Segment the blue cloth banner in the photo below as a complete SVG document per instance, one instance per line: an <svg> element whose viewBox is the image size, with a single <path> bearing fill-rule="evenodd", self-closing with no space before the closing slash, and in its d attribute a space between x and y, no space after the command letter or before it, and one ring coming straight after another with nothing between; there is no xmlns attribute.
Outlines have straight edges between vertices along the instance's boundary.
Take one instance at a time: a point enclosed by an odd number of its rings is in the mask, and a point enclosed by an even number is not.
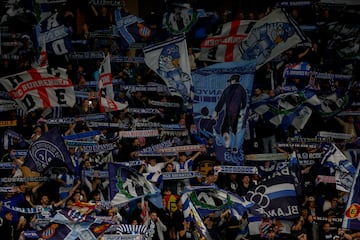
<svg viewBox="0 0 360 240"><path fill-rule="evenodd" d="M237 165L244 165L244 157L241 150L245 132L245 128L249 104L252 92L256 61L243 61L241 62L236 62L218 63L194 72L192 75L194 84L194 120L196 125L200 132L205 132L215 137L215 146L216 156L219 161Z"/></svg>
<svg viewBox="0 0 360 240"><path fill-rule="evenodd" d="M61 132L59 128L52 128L47 132L42 135L34 142L32 144L29 148L28 154L25 159L24 165L29 167L32 171L43 172L49 165L54 159L59 160L64 163L70 172L74 174L75 170L73 164L63 138L61 136Z"/></svg>

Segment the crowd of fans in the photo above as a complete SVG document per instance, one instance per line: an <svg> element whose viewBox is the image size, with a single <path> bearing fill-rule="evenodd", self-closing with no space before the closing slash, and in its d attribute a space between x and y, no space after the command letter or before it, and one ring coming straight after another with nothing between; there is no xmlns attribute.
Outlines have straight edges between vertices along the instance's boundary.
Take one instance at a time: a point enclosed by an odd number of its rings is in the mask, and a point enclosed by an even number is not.
<svg viewBox="0 0 360 240"><path fill-rule="evenodd" d="M186 186L193 185L217 186L241 196L243 196L262 179L274 172L281 163L268 161L257 164L259 174L221 173L217 175L210 169L218 163L215 158L214 139L201 136L198 132L191 112L187 112L180 99L160 92L128 91L126 87L130 85L146 85L150 83L163 83L162 79L146 67L145 63L133 62L112 62L112 74L117 83L114 87L116 101L129 104L129 108L150 108L149 100L173 103L177 103L182 107L172 107L160 108L158 114L140 114L121 111L107 113L111 123L118 123L138 130L142 123L180 124L184 130L175 134L164 134L157 137L122 138L116 142L117 148L110 153L110 158L104 153L85 153L78 147L67 147L77 173L71 176L61 169L49 173L49 181L37 183L17 183L14 187L15 191L1 192L0 201L2 223L0 229L1 236L5 239L23 239L23 231L40 230L45 227L58 209L79 202L95 203L109 201L109 180L105 177L84 175L84 171L99 170L107 170L108 159L114 162L126 162L140 159L143 164L133 167L141 173L194 171L205 171L202 177L182 180L165 180L160 187L165 207L158 209L150 204L147 218L143 216L143 205L142 201L133 202L123 208L99 206L91 214L95 216L111 216L116 223L139 224L147 224L151 220L157 223L157 236L151 239L196 239L194 224L184 221L181 202L179 196ZM311 239L315 240L336 239L360 239L360 235L357 231L341 228L341 221L348 198L348 193L336 190L333 183L316 183L316 176L326 171L319 163L309 165L301 166L306 186L306 193L301 199L301 216L294 220L287 234L282 231L284 227L277 223L276 219L263 219L267 230L261 231L261 236L250 236L246 216L241 221L235 220L227 210L219 215L211 214L202 219L212 239ZM293 63L308 62L315 71L348 74L344 67L352 64L353 87L349 93L354 100L358 94L356 61L344 63L339 61L328 48L329 36L320 31L305 32L311 40L313 47L297 47L284 52L276 59L268 63L256 72L252 102L280 94L283 80L282 72L286 64ZM325 120L315 115L301 132L294 129L278 129L260 116L249 127L243 147L245 154L291 152L292 149L280 149L276 144L294 136L313 137L321 130L325 130L352 134L355 140L360 135L359 116L337 117ZM1 163L12 162L14 169L1 169L1 177L40 176L35 173L28 173L23 166L24 157L14 156L14 150L26 149L43 134L53 127L60 126L63 136L90 131L95 129L82 120L71 124L53 125L47 124L46 119L52 115L44 116L45 108L26 113L16 110L8 111L0 116L0 120L17 120L17 126L0 129L4 138L8 129L20 133L25 141L12 142L10 146L3 144L1 152ZM85 10L72 9L71 6L61 10L67 25L72 32L72 41L85 40L79 44L73 44L76 51L98 51L115 56L120 54L132 57L142 56L140 49L123 50L113 38L99 38L91 36L94 31L110 29L114 23L113 7L107 6L88 5ZM97 88L88 83L95 82L102 59L72 59L67 56L50 56L48 63L67 68L68 75L77 91L89 92L89 98L77 98L77 104L72 108L53 109L54 117L69 117L100 113L99 100L91 95ZM2 53L16 56L15 59L1 58L1 75L3 76L29 69L35 61L39 49L35 49L27 31L13 32L18 37L15 46L2 46ZM325 24L340 18L346 22L351 15L344 8L323 6L314 4L310 7L292 7L287 9L290 15L300 24ZM163 142L169 140L175 146L203 144L207 149L192 154L181 152L175 157L138 157L136 153L143 148ZM236 19L262 19L274 6L269 6L249 10L217 8L218 26L222 23ZM212 63L198 60L199 39L188 35L189 59L193 71ZM100 133L91 140L103 145L113 140L120 129L109 127L99 127ZM161 24L154 15L151 22L151 29L159 34L143 40L143 44L150 44L162 38L167 31L161 28ZM11 202L11 206L22 208L41 207L41 212L34 214L25 214L7 209L3 204ZM347 144L338 142L345 154L349 155ZM300 91L305 85L294 80L294 84ZM357 106L349 106L348 110L357 111ZM216 28L208 31L208 35L215 34ZM358 145L352 148L351 153L357 152ZM299 152L308 152L308 149L298 149ZM209 164L208 168L200 164Z"/></svg>

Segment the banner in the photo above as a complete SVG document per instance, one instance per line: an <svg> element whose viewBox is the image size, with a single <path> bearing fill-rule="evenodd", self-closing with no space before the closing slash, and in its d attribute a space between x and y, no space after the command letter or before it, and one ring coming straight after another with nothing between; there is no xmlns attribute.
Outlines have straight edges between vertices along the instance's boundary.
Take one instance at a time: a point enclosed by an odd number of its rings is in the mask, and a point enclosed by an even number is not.
<svg viewBox="0 0 360 240"><path fill-rule="evenodd" d="M190 4L188 3L173 2L167 6L167 10L164 14L162 24L164 29L165 29L170 33L174 35L185 33L189 32L190 30L198 20L199 16L203 16L204 14L202 10L197 10L192 8Z"/></svg>
<svg viewBox="0 0 360 240"><path fill-rule="evenodd" d="M355 0L320 0L320 3L326 4L330 4L341 5L341 6L345 5L358 6L360 5L359 1Z"/></svg>
<svg viewBox="0 0 360 240"><path fill-rule="evenodd" d="M243 165L245 158L242 152L242 144L244 140L245 129L247 114L252 92L255 67L255 61L243 61L239 62L218 63L201 69L192 73L194 84L194 104L193 108L194 114L194 121L197 128L202 134L213 136L215 140L215 144L216 158L221 162L226 162L232 165Z"/></svg>
<svg viewBox="0 0 360 240"><path fill-rule="evenodd" d="M235 60L239 61L244 60L252 60L256 59L257 64L257 68L259 68L267 62L271 60L290 48L291 48L302 42L308 41L306 37L297 24L284 10L277 8L268 15L256 22L245 40L241 41L238 47L239 52L235 56Z"/></svg>
<svg viewBox="0 0 360 240"><path fill-rule="evenodd" d="M134 15L129 14L117 7L114 12L114 18L115 24L113 27L113 34L116 38L118 42L120 49L124 50L128 48L132 45L137 42L141 42L145 39L151 36L152 32L150 28L146 26L144 20Z"/></svg>
<svg viewBox="0 0 360 240"><path fill-rule="evenodd" d="M174 145L173 144L171 140L166 140L168 141L161 142L157 144L149 146L149 147L144 148L137 152L140 154L143 153L153 152L157 152L159 149L164 148L170 147Z"/></svg>
<svg viewBox="0 0 360 240"><path fill-rule="evenodd" d="M342 228L356 230L360 230L360 194L359 196L360 188L360 164L358 164L356 171L357 175L356 173L349 195L349 199L347 203L345 212L343 218L342 224Z"/></svg>
<svg viewBox="0 0 360 240"><path fill-rule="evenodd" d="M158 194L160 191L151 184L144 176L139 173L134 169L126 166L122 164L110 163L108 164L109 172L109 180L110 194L111 204L114 206L118 205L122 205L131 201L137 199L144 197Z"/></svg>
<svg viewBox="0 0 360 240"><path fill-rule="evenodd" d="M74 173L75 171L72 161L63 139L61 136L61 131L57 128L52 128L47 132L42 134L36 141L31 144L29 148L28 153L25 159L24 166L28 167L33 171L42 172L48 167L51 162L55 160L63 162L71 173Z"/></svg>
<svg viewBox="0 0 360 240"><path fill-rule="evenodd" d="M153 130L142 130L124 131L119 131L119 135L118 133L119 138L130 138L147 137L154 137L159 136L159 133L157 129Z"/></svg>
<svg viewBox="0 0 360 240"><path fill-rule="evenodd" d="M114 94L112 80L112 75L111 71L110 58L109 53L105 58L100 67L99 72L98 86L98 90L100 101L100 112L104 112L115 111L123 110L128 106L128 102L122 103L118 102L114 100Z"/></svg>
<svg viewBox="0 0 360 240"><path fill-rule="evenodd" d="M240 220L246 211L246 208L254 204L249 202L244 199L237 196L237 195L215 187L207 187L203 186L201 187L196 187L186 188L180 197L183 204L183 208L184 217L187 222L193 221L199 232L206 239L212 239L207 231L202 220L205 216L207 216L211 213L220 214L227 210L233 218Z"/></svg>
<svg viewBox="0 0 360 240"><path fill-rule="evenodd" d="M234 20L234 21L223 24L221 28L221 33L217 35L207 37L200 45L200 52L199 59L203 61L228 62L235 61L234 57L237 50L237 45L247 37L251 29L257 21L253 20Z"/></svg>
<svg viewBox="0 0 360 240"><path fill-rule="evenodd" d="M337 139L349 140L353 138L353 135L352 134L340 133L334 132L320 131L319 134L320 137L326 137L330 138Z"/></svg>
<svg viewBox="0 0 360 240"><path fill-rule="evenodd" d="M117 148L117 146L116 142L111 143L96 145L88 145L81 147L83 148L82 151L86 153L96 153L106 151L111 151Z"/></svg>
<svg viewBox="0 0 360 240"><path fill-rule="evenodd" d="M0 121L0 127L12 127L17 126L17 120L10 120L6 121Z"/></svg>
<svg viewBox="0 0 360 240"><path fill-rule="evenodd" d="M68 239L91 240L95 240L99 238L113 223L108 221L103 221L82 213L80 211L67 208L65 208L56 213L56 215L52 217L50 224L46 228L42 230L37 232L38 236L43 239Z"/></svg>
<svg viewBox="0 0 360 240"><path fill-rule="evenodd" d="M246 160L249 161L268 161L283 160L287 160L289 157L287 153L267 153L263 154L249 154L245 156Z"/></svg>
<svg viewBox="0 0 360 240"><path fill-rule="evenodd" d="M290 170L288 166L285 166L267 177L263 179L255 186L246 193L245 199L256 204L248 210L254 215L269 218L293 219L300 215L300 207L297 198L297 192L295 186L295 181L294 174Z"/></svg>
<svg viewBox="0 0 360 240"><path fill-rule="evenodd" d="M186 172L162 172L162 180L166 180L181 179L185 179L197 177L202 177L202 174L200 172L192 171L188 171Z"/></svg>
<svg viewBox="0 0 360 240"><path fill-rule="evenodd" d="M4 77L0 79L1 83L11 96L23 110L27 112L35 110L39 108L56 107L73 107L75 103L75 96L71 80L69 80L65 69L57 69L50 73L46 68L38 68L36 69L32 69L17 74Z"/></svg>
<svg viewBox="0 0 360 240"><path fill-rule="evenodd" d="M250 174L258 174L258 170L257 167L251 166L228 166L222 165L220 166L214 166L213 168L216 175L220 172L225 173L233 173Z"/></svg>
<svg viewBox="0 0 360 240"><path fill-rule="evenodd" d="M68 136L63 136L64 140L76 140L81 139L92 138L101 133L100 130L98 130L94 131L82 132L76 134L66 135Z"/></svg>
<svg viewBox="0 0 360 240"><path fill-rule="evenodd" d="M184 145L182 146L166 147L156 150L159 152L167 152L171 153L176 152L189 152L200 151L205 152L206 150L206 149L205 145L201 145L195 144L197 145Z"/></svg>
<svg viewBox="0 0 360 240"><path fill-rule="evenodd" d="M38 38L38 42L41 43L44 41L46 42L46 46L47 52L52 54L59 55L63 55L73 51L73 49L70 36L71 30L70 28L65 26L63 22L63 18L60 13L56 12L40 22L40 33Z"/></svg>
<svg viewBox="0 0 360 240"><path fill-rule="evenodd" d="M192 101L192 85L191 72L185 35L182 35L144 48L145 62L147 66L158 74L164 81L168 87L170 92L173 96L177 96L182 98L184 105L189 107L189 105Z"/></svg>
<svg viewBox="0 0 360 240"><path fill-rule="evenodd" d="M352 164L351 160L347 159L347 158L337 147L334 143L324 143L322 147L323 157L321 160L321 162L323 165L331 168L332 172L335 172L336 189L345 192L350 192L351 187L354 180L355 175L356 171L354 166Z"/></svg>

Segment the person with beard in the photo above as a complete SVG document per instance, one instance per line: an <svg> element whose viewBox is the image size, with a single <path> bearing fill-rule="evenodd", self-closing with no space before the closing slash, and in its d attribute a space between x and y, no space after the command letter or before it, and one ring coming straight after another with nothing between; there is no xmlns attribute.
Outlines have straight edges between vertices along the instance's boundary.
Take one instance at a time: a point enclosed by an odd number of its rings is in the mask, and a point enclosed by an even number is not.
<svg viewBox="0 0 360 240"><path fill-rule="evenodd" d="M153 231L150 230L150 235L148 239L155 240L165 240L164 234L167 230L167 229L166 225L162 222L160 218L159 218L156 210L152 210L150 213L150 218L143 224L145 225L149 228L147 229L153 229Z"/></svg>

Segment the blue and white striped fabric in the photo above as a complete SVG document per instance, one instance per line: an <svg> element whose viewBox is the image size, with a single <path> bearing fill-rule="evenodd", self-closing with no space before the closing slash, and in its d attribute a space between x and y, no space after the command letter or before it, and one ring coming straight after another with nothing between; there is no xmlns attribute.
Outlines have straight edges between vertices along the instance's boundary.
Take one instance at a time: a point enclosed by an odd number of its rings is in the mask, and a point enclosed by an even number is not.
<svg viewBox="0 0 360 240"><path fill-rule="evenodd" d="M114 36L116 36L119 41L120 49L127 49L131 45L137 42L140 42L142 38L150 37L151 33L151 29L145 26L144 20L134 15L128 14L120 9L116 9L114 12L115 24L113 27L114 32Z"/></svg>
<svg viewBox="0 0 360 240"><path fill-rule="evenodd" d="M351 187L353 182L356 170L352 163L352 161L346 158L346 156L338 149L334 143L324 143L322 147L323 155L321 162L324 166L329 167L332 172L335 172L336 185L336 189L346 192L350 192Z"/></svg>
<svg viewBox="0 0 360 240"><path fill-rule="evenodd" d="M290 126L294 126L296 129L301 130L305 125L310 117L312 113L312 109L304 103L304 101L300 95L296 93L285 93L280 95L279 95L273 99L268 99L264 100L252 105L253 110L257 113L261 115L264 119L268 120L272 123L277 127L282 129L286 129Z"/></svg>
<svg viewBox="0 0 360 240"><path fill-rule="evenodd" d="M146 179L150 182L154 183L156 186L160 187L162 185L163 181L163 177L161 172L154 172L146 174ZM144 175L145 177L145 174Z"/></svg>
<svg viewBox="0 0 360 240"><path fill-rule="evenodd" d="M268 120L276 126L282 129L285 129L292 125L299 130L303 129L314 111L323 117L329 117L333 116L342 110L348 104L348 95L338 96L335 92L328 95L319 97L314 89L307 87L301 91L289 92L281 94L272 99L266 99L251 105L253 110L264 117L263 118Z"/></svg>
<svg viewBox="0 0 360 240"><path fill-rule="evenodd" d="M125 233L138 234L142 234L146 232L147 228L147 226L145 225L137 225L125 224L121 224L117 226L116 227L116 233L121 234Z"/></svg>

